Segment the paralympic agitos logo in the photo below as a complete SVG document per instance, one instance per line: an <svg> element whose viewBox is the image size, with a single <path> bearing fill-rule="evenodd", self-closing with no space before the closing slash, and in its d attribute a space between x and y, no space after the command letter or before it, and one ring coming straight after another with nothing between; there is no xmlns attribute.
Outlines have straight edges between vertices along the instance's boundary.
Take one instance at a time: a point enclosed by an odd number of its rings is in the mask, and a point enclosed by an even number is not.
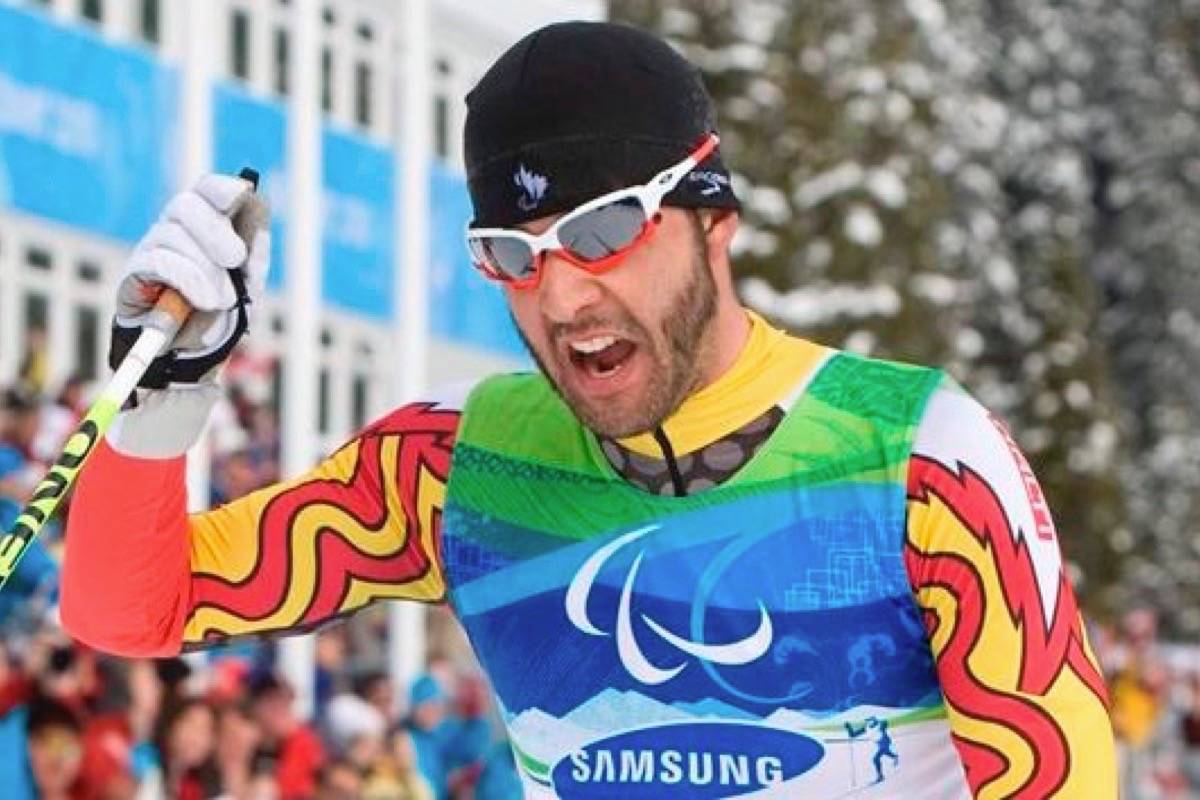
<svg viewBox="0 0 1200 800"><path fill-rule="evenodd" d="M727 666L745 665L757 660L767 653L773 641L773 625L764 605L759 601L759 624L754 632L739 640L717 644L693 641L679 636L648 616L642 615L643 621L655 634L682 653L700 660ZM671 680L688 665L686 660L667 668L657 666L646 657L639 646L633 629L632 608L633 591L643 555L639 553L629 570L621 592L616 621L616 646L621 663L630 675L644 685L657 685ZM565 604L568 618L577 629L592 636L602 637L610 635L595 626L588 616L587 605L592 588L603 566L618 550L658 529L658 525L651 525L624 534L600 548L578 569L567 590Z"/></svg>

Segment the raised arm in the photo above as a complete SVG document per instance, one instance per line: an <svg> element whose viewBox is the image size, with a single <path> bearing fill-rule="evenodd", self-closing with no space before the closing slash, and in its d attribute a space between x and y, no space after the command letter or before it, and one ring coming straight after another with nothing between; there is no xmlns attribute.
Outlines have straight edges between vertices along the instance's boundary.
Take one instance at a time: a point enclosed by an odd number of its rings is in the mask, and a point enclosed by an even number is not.
<svg viewBox="0 0 1200 800"><path fill-rule="evenodd" d="M187 516L183 455L200 434L221 390L214 377L248 326L248 308L265 286L270 249L266 211L246 180L211 174L171 200L160 218L134 250L118 289L110 363L116 363L144 326L157 324L153 305L163 285L174 287L194 309L164 355L155 361L141 382L134 403L120 413L82 474L68 529L61 607L64 624L78 638L101 649L129 655L157 656L232 636L305 630L385 596L439 599L442 577L436 563L438 518L459 413L429 403L406 406L365 431L306 476L263 490L206 514Z"/></svg>
<svg viewBox="0 0 1200 800"><path fill-rule="evenodd" d="M459 412L430 402L403 406L368 429L303 477L264 489L207 513L187 516L183 458L145 459L121 454L106 442L80 478L68 533L62 605L63 623L75 637L103 650L128 655L159 656L234 636L301 632L357 610L380 598L439 600L445 590L437 557L440 517Z"/></svg>
<svg viewBox="0 0 1200 800"><path fill-rule="evenodd" d="M1105 799L1117 797L1116 765L1104 683L1088 643L1081 615L1063 566L1051 514L1029 464L1002 423L957 387L945 386L933 395L917 436L908 477L908 538L905 555L910 581L924 616L957 747L972 791L979 798L1038 797Z"/></svg>

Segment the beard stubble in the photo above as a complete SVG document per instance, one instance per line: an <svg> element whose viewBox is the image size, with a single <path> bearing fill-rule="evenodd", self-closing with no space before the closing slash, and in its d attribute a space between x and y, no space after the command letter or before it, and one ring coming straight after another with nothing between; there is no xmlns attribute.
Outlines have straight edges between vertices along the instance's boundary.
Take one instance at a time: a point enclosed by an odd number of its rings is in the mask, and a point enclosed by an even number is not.
<svg viewBox="0 0 1200 800"><path fill-rule="evenodd" d="M635 330L652 349L649 354L654 364L653 373L636 408L628 412L612 407L595 407L559 383L521 328L515 325L526 348L555 390L585 426L600 436L611 438L621 438L653 430L669 417L698 386L701 380L707 351L711 349L709 329L716 314L716 287L704 245L703 228L696 214L689 214L693 234L690 261L689 279L671 301L659 324L660 337L645 336L645 330L624 308L616 320L627 330ZM609 321L590 318L571 323L568 328L583 328Z"/></svg>

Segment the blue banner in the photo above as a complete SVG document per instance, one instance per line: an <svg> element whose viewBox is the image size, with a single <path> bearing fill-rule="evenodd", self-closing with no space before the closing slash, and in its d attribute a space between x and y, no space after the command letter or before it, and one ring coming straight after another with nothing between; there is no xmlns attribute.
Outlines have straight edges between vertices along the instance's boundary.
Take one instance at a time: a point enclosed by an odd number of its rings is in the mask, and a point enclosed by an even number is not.
<svg viewBox="0 0 1200 800"><path fill-rule="evenodd" d="M431 167L430 208L430 253L431 331L434 335L496 353L529 358L508 312L507 303L500 288L477 273L470 261L463 234L473 214L464 178L436 162Z"/></svg>
<svg viewBox="0 0 1200 800"><path fill-rule="evenodd" d="M154 220L176 184L178 75L144 51L107 44L89 31L55 25L46 15L0 5L0 158L0 205L127 242L136 241Z"/></svg>
<svg viewBox="0 0 1200 800"><path fill-rule="evenodd" d="M321 205L322 241L322 301L336 307L381 321L392 319L394 299L394 236L393 160L391 152L358 136L325 127L322 137L324 167ZM214 169L231 174L248 165L260 172L262 191L271 209L273 248L268 287L280 291L285 284L287 214L289 210L289 178L286 163L287 108L282 103L257 98L232 85L222 84L214 90Z"/></svg>
<svg viewBox="0 0 1200 800"><path fill-rule="evenodd" d="M324 227L322 297L333 305L380 320L391 320L394 315L395 269L396 257L394 248L396 220L394 196L394 160L392 152L357 136L327 129L323 136L324 191L322 201Z"/></svg>

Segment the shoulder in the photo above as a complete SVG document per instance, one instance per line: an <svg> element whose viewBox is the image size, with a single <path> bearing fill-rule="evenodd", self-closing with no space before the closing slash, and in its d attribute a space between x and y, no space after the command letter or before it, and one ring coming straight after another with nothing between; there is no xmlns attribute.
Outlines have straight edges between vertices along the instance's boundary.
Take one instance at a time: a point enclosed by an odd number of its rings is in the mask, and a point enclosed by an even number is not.
<svg viewBox="0 0 1200 800"><path fill-rule="evenodd" d="M999 554L1015 555L1019 549L1030 563L1047 608L1053 608L1062 563L1054 523L1044 495L1031 466L1002 420L949 380L934 392L918 429L908 479L908 498L922 506L942 506L979 541L986 541Z"/></svg>
<svg viewBox="0 0 1200 800"><path fill-rule="evenodd" d="M1032 503L1044 505L1032 468L1004 422L953 381L945 379L930 397L919 425L913 448L914 456L958 475L969 473L982 479L1011 507Z"/></svg>
<svg viewBox="0 0 1200 800"><path fill-rule="evenodd" d="M833 351L812 378L806 393L832 408L880 423L911 426L920 419L931 393L944 380L944 374L937 369L895 361L868 357L844 351Z"/></svg>

